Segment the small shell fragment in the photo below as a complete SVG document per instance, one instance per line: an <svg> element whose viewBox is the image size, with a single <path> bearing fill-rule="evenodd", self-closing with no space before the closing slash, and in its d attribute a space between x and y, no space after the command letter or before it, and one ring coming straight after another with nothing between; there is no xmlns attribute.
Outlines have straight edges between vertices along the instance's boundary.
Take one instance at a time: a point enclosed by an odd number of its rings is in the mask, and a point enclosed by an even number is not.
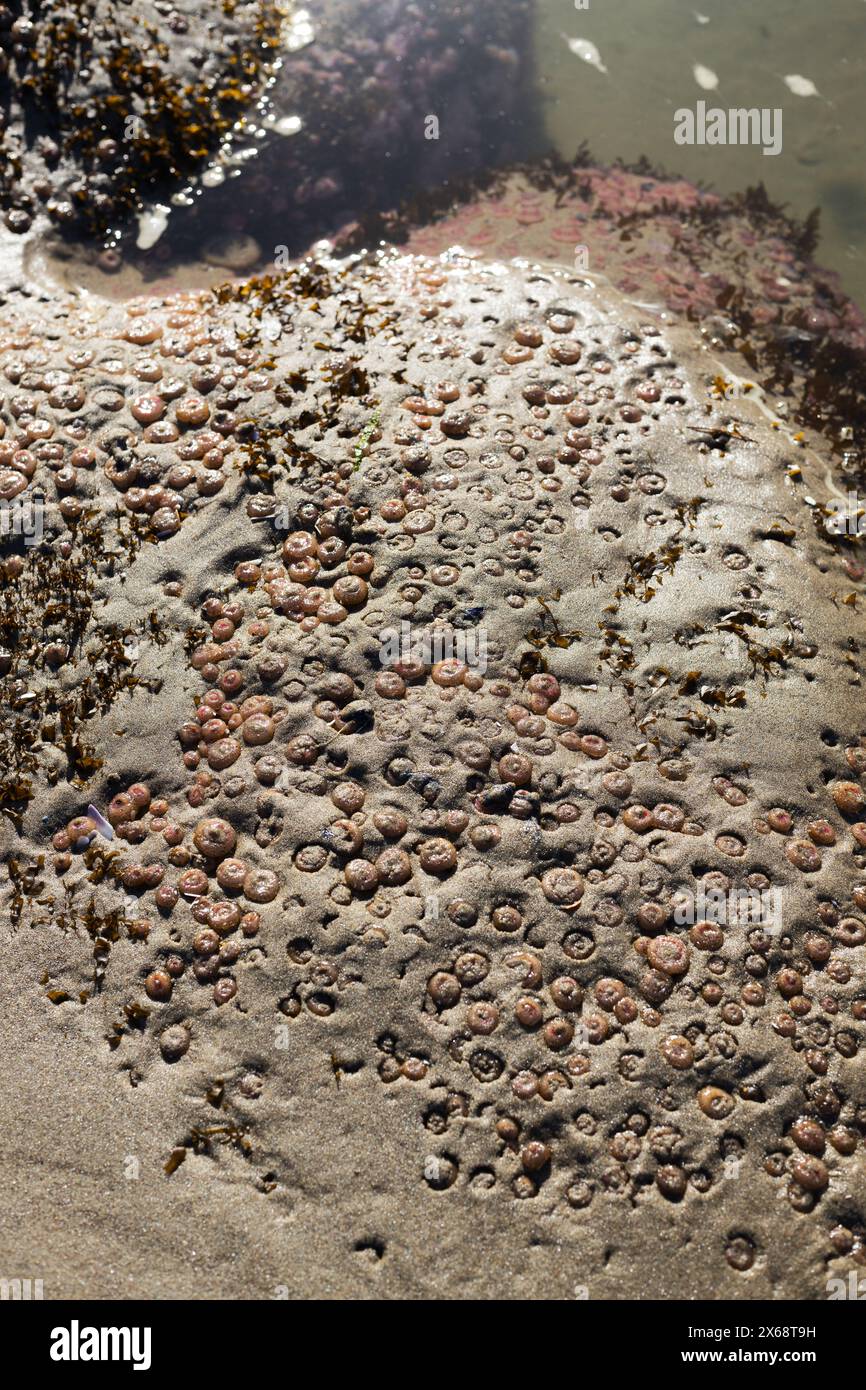
<svg viewBox="0 0 866 1390"><path fill-rule="evenodd" d="M785 76L784 80L790 91L796 95L803 97L808 97L821 95L813 82L809 79L800 75L795 74Z"/></svg>
<svg viewBox="0 0 866 1390"><path fill-rule="evenodd" d="M110 841L114 839L114 831L112 826L102 815L96 807L90 804L87 809L87 814L95 823L98 831L105 839Z"/></svg>

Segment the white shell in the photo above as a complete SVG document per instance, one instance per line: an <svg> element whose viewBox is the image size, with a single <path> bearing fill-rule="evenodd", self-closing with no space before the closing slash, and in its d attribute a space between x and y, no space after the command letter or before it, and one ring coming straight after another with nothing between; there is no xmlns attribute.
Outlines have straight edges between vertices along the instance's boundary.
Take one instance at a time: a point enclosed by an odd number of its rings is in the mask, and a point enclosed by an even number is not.
<svg viewBox="0 0 866 1390"><path fill-rule="evenodd" d="M693 68L693 74L698 85L705 90L715 90L718 86L719 79L713 71L704 65L696 64Z"/></svg>
<svg viewBox="0 0 866 1390"><path fill-rule="evenodd" d="M587 63L603 73L607 73L607 69L602 62L598 48L591 41L581 38L567 38L566 42L571 52Z"/></svg>
<svg viewBox="0 0 866 1390"><path fill-rule="evenodd" d="M87 815L95 822L98 832L107 840L113 840L114 836L114 832L113 828L110 824L102 815L97 808L90 804L87 809Z"/></svg>
<svg viewBox="0 0 866 1390"><path fill-rule="evenodd" d="M803 97L818 96L819 94L818 90L814 83L809 79L800 75L785 75L784 80L789 89L796 95Z"/></svg>
<svg viewBox="0 0 866 1390"><path fill-rule="evenodd" d="M160 204L156 204L138 215L138 232L136 244L139 249L148 250L155 245L166 229L170 213L170 207Z"/></svg>

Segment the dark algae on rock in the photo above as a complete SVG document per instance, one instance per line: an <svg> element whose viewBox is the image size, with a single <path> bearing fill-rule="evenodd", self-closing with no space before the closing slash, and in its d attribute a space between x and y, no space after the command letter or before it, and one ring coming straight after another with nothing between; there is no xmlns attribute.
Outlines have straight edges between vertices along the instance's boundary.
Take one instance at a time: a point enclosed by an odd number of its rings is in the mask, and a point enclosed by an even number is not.
<svg viewBox="0 0 866 1390"><path fill-rule="evenodd" d="M267 0L244 4L223 0L218 7L114 5L97 0L50 0L46 4L2 6L0 30L9 106L3 132L6 175L3 191L7 227L16 232L27 231L37 210L44 209L51 221L64 230L103 236L143 202L198 167L232 129L261 86L278 43L280 10Z"/></svg>

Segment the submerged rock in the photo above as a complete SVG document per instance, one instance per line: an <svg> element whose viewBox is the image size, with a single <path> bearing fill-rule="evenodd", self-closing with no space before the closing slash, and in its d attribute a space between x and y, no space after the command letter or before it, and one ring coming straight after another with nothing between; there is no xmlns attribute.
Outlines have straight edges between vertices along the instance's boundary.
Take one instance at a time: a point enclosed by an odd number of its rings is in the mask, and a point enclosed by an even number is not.
<svg viewBox="0 0 866 1390"><path fill-rule="evenodd" d="M281 225L274 243L302 246L330 227L335 210L342 219L390 205L401 190L472 172L523 150L538 118L526 78L532 0L424 0L423 7L401 0L312 0L303 8L259 0L191 4L172 9L148 0L124 7L102 0L62 1L34 14L25 43L11 43L9 31L0 30L0 53L7 52L8 117L0 131L0 187L8 230L19 235L50 224L66 235L106 237L113 246L128 237L130 218L172 198L172 234L199 244L219 225L242 231L251 201L258 199ZM149 234L137 244L147 250L157 239Z"/></svg>

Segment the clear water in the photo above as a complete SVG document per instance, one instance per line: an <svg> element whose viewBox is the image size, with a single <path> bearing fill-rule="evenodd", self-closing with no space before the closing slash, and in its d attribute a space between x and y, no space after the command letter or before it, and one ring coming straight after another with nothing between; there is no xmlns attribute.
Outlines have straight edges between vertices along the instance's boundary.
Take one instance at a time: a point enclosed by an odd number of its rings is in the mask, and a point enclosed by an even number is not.
<svg viewBox="0 0 866 1390"><path fill-rule="evenodd" d="M560 152L570 157L584 139L598 163L620 159L632 163L644 154L653 165L724 192L734 192L763 181L772 199L802 218L816 207L821 209L819 262L840 273L846 290L866 311L866 4L863 0L614 0L589 0L588 9L577 8L572 0L541 0L538 12L538 64L548 133ZM674 143L674 111L703 99L714 108L782 108L782 151L769 157L753 146L687 146ZM570 51L563 36L586 39L597 47L606 74ZM786 75L808 78L819 94L799 97L784 82ZM696 64L708 69L719 79L716 89L701 89L692 71Z"/></svg>

